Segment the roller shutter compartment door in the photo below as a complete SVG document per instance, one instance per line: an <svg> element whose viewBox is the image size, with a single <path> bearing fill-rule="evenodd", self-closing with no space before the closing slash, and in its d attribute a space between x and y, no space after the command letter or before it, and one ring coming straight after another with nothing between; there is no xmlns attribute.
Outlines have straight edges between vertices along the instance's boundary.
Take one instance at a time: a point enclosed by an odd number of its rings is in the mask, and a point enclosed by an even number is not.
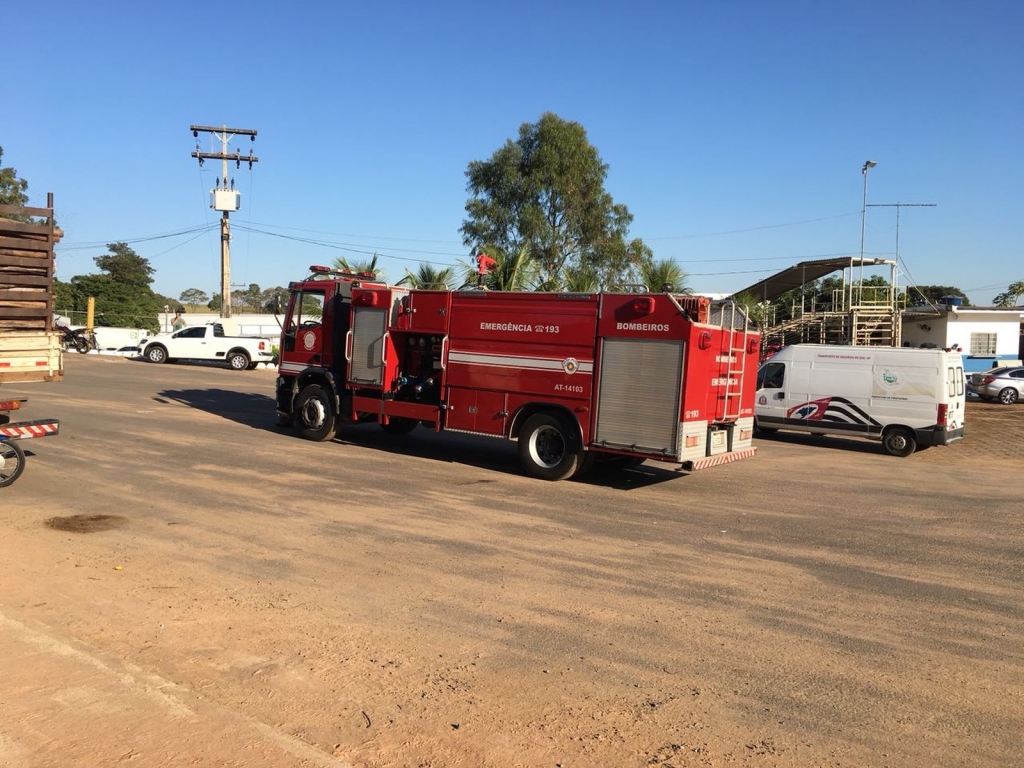
<svg viewBox="0 0 1024 768"><path fill-rule="evenodd" d="M381 385L383 374L383 350L387 310L378 308L369 308L357 307L354 316L352 355L349 380L354 383L376 385Z"/></svg>
<svg viewBox="0 0 1024 768"><path fill-rule="evenodd" d="M599 387L600 385L595 441L600 446L633 448L641 451L676 456L678 450L683 351L684 342L636 339L603 339Z"/></svg>

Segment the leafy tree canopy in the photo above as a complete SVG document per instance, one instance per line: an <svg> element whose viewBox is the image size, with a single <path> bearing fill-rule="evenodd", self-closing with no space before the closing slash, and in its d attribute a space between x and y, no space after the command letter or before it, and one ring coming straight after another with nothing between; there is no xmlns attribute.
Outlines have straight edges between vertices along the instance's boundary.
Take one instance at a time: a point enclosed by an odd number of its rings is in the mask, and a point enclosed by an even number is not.
<svg viewBox="0 0 1024 768"><path fill-rule="evenodd" d="M1024 295L1024 281L1016 281L1009 285L1007 291L999 294L993 299L993 303L997 306L1011 308L1017 306L1018 299Z"/></svg>
<svg viewBox="0 0 1024 768"><path fill-rule="evenodd" d="M203 290L196 288L188 288L180 294L179 299L182 303L188 306L191 312L195 312L199 306L207 304L210 299L209 295Z"/></svg>
<svg viewBox="0 0 1024 768"><path fill-rule="evenodd" d="M0 204L23 206L28 205L28 182L24 179L18 177L16 169L2 166L3 148L0 146Z"/></svg>
<svg viewBox="0 0 1024 768"><path fill-rule="evenodd" d="M95 258L95 264L116 283L138 288L143 288L148 290L153 280L154 269L150 265L147 259L140 256L124 242L107 244L110 253Z"/></svg>
<svg viewBox="0 0 1024 768"><path fill-rule="evenodd" d="M640 241L627 242L627 230L633 218L625 205L616 204L604 187L608 168L587 138L583 126L547 112L535 123L522 123L517 140L510 139L487 160L470 162L466 172L468 190L472 196L465 205L467 216L461 228L464 244L507 258L518 259L522 248L526 246L539 271L538 286L549 290L563 283L565 275L597 274L601 285L629 281L632 270L651 258L651 251Z"/></svg>
<svg viewBox="0 0 1024 768"><path fill-rule="evenodd" d="M99 274L73 276L67 284L56 280L57 310L72 313L76 322L83 322L89 297L95 298L96 324L115 327L159 329L158 316L166 304L178 304L173 300L155 294L150 287L154 270L146 259L138 255L125 243L108 244L109 253L94 259L97 265L103 272Z"/></svg>
<svg viewBox="0 0 1024 768"><path fill-rule="evenodd" d="M378 264L378 254L375 253L370 260L351 260L344 256L334 259L334 268L344 272L357 273L372 273L376 280L384 281L384 270Z"/></svg>
<svg viewBox="0 0 1024 768"><path fill-rule="evenodd" d="M908 305L917 307L943 303L943 298L949 296L961 298L964 306L970 306L970 301L964 292L955 286L941 286L929 285L927 286L915 286L908 289Z"/></svg>
<svg viewBox="0 0 1024 768"><path fill-rule="evenodd" d="M420 264L416 272L406 269L406 275L396 284L405 285L415 289L444 290L449 288L454 275L453 268L449 267L438 269L429 264Z"/></svg>

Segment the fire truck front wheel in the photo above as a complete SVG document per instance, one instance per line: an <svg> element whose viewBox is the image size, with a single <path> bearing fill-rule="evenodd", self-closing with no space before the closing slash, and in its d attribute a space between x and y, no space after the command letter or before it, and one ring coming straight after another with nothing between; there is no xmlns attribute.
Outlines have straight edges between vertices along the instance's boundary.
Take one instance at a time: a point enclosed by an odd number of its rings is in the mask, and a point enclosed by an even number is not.
<svg viewBox="0 0 1024 768"><path fill-rule="evenodd" d="M303 438L315 441L327 441L333 439L337 429L337 420L333 410L333 405L327 392L321 385L309 385L302 389L297 398L294 411L296 426Z"/></svg>
<svg viewBox="0 0 1024 768"><path fill-rule="evenodd" d="M562 480L573 476L583 461L584 453L578 437L567 421L550 413L538 413L527 419L523 426L518 439L518 446L520 461L527 474L540 479L551 480Z"/></svg>

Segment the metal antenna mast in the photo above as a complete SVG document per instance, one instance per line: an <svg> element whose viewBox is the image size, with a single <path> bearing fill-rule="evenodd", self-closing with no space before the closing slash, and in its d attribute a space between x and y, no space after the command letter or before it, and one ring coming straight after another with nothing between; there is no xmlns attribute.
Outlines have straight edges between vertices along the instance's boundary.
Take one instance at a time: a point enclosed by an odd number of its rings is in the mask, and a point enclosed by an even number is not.
<svg viewBox="0 0 1024 768"><path fill-rule="evenodd" d="M251 171L253 163L259 161L250 148L249 155L228 152L228 142L237 135L248 136L254 142L257 134L257 130L222 127L191 125L190 129L197 140L196 149L190 156L198 159L200 166L208 159L221 159L223 177L217 180L215 187L211 192L211 208L222 212L221 225L221 302L220 317L231 318L230 247L230 236L229 213L238 210L240 206L240 192L235 189L234 178L228 187L228 161L236 161L236 168L240 168L242 162L247 162ZM218 153L201 152L198 140L199 132L209 133L221 141L222 151Z"/></svg>
<svg viewBox="0 0 1024 768"><path fill-rule="evenodd" d="M900 211L901 207L936 207L938 204L930 203L904 203L899 202L892 204L867 204L866 207L896 207L896 226L895 235L896 239L895 248L895 255L898 263L899 257L899 233Z"/></svg>

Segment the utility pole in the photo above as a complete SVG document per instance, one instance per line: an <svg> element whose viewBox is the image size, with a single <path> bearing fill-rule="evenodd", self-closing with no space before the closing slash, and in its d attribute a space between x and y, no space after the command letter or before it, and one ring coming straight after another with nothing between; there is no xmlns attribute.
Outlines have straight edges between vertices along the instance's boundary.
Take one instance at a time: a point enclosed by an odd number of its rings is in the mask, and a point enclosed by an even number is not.
<svg viewBox="0 0 1024 768"><path fill-rule="evenodd" d="M248 155L228 152L228 142L237 135L248 136L254 142L257 134L257 130L222 127L191 125L190 129L197 140L196 149L191 156L198 159L200 166L208 159L218 159L222 161L223 177L217 180L214 188L211 192L211 208L222 212L221 225L221 304L220 317L231 318L230 247L230 236L229 213L238 210L240 206L240 192L236 190L233 179L228 187L228 161L236 161L236 168L240 168L242 162L247 162L250 170L258 158L254 156L251 149ZM199 132L210 133L221 142L222 152L200 152Z"/></svg>

